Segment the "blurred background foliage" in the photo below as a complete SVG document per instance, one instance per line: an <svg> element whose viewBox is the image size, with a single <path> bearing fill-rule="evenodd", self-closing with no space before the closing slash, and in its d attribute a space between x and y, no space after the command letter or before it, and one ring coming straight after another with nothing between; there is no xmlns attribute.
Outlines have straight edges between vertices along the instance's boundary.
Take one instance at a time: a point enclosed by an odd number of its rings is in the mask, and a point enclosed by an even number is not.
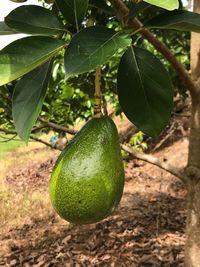
<svg viewBox="0 0 200 267"><path fill-rule="evenodd" d="M56 56L53 67L52 76L50 81L48 90L42 110L40 115L48 121L71 127L78 122L87 120L93 115L94 91L94 83L95 73L91 72L76 76L66 81L65 76L62 52ZM190 68L190 33L187 32L163 30L152 30L161 41L167 45L172 52L185 67L188 71ZM102 66L102 87L104 96L111 110L116 115L120 115L121 111L117 98L116 91L116 79L118 64L123 51L119 51L106 65ZM106 1L99 1L91 0L86 19L82 25L82 29L87 25L92 25L94 22L99 25L103 25L110 28L119 29L120 26L115 15L111 7L106 4ZM8 129L14 129L11 104L12 96L16 82L11 83L0 87L0 126ZM145 40L138 34L132 36L134 44L145 48L161 59L165 66L168 70L172 80L175 90L175 95L185 98L187 97L185 87L172 67L154 48L154 47ZM131 10L130 17L137 15L143 23L159 13L164 12L162 9L142 3L137 5L127 1ZM66 25L68 29L72 34L76 33L76 29ZM46 128L45 133L51 129ZM51 5L43 4L51 8ZM66 39L71 38L67 34ZM64 20L62 15L60 19Z"/></svg>

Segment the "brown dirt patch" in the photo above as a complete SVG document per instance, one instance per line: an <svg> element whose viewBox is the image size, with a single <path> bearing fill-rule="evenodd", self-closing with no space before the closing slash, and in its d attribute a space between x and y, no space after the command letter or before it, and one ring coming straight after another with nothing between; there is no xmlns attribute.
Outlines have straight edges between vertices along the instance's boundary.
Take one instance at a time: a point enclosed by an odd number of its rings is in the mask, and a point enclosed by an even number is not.
<svg viewBox="0 0 200 267"><path fill-rule="evenodd" d="M111 216L103 221L96 224L83 226L72 226L60 219L55 214L38 218L31 218L31 223L22 225L17 228L10 229L7 233L2 235L0 241L0 266L65 266L70 267L77 266L100 266L104 267L109 266L139 266L143 267L148 266L170 266L172 267L183 266L183 250L185 238L184 232L185 224L185 201L186 193L181 182L174 177L163 171L155 167L136 160L130 160L126 167L126 183L123 198L117 211ZM28 168L22 168L22 165L17 166L9 172L6 178L8 185L18 193L25 191L29 192L36 191L44 192L46 197L48 188L48 181L56 155L52 154L49 159L41 163L29 164ZM165 157L166 160L179 166L183 166L187 156L187 140L183 139L160 152L156 153L158 157Z"/></svg>

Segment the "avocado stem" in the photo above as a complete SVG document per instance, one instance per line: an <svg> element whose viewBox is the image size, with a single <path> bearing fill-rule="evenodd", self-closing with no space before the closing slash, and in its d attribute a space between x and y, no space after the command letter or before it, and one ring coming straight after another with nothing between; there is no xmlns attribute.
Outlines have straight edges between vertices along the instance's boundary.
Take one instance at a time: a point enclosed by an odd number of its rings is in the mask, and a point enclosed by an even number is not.
<svg viewBox="0 0 200 267"><path fill-rule="evenodd" d="M104 95L103 98L103 110L104 116L108 116L107 103Z"/></svg>
<svg viewBox="0 0 200 267"><path fill-rule="evenodd" d="M95 98L94 113L94 117L97 118L101 118L103 116L101 108L102 108L102 100L101 83L101 68L99 67L96 68L95 83Z"/></svg>

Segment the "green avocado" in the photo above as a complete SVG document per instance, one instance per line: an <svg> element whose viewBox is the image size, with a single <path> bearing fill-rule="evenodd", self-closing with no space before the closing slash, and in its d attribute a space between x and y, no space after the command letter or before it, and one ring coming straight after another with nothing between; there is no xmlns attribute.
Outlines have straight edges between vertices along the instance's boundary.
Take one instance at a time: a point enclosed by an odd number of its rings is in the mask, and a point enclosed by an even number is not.
<svg viewBox="0 0 200 267"><path fill-rule="evenodd" d="M75 224L88 224L98 222L111 214L118 204L122 196L124 184L124 171L119 142L118 137L117 129L111 118L107 116L100 118L93 118L87 122L84 126L67 145L58 158L53 170L50 182L50 196L52 204L57 213L64 219Z"/></svg>

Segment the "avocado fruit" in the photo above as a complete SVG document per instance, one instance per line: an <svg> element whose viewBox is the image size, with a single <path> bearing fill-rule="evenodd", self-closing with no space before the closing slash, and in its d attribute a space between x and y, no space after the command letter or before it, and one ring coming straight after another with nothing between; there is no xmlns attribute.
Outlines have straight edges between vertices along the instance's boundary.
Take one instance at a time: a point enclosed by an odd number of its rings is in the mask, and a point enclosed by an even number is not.
<svg viewBox="0 0 200 267"><path fill-rule="evenodd" d="M75 224L88 224L97 222L108 216L117 206L122 196L124 184L124 171L117 129L114 123L110 117L106 116L99 118L91 118L66 146L58 158L53 169L50 181L50 198L55 211L64 219Z"/></svg>

